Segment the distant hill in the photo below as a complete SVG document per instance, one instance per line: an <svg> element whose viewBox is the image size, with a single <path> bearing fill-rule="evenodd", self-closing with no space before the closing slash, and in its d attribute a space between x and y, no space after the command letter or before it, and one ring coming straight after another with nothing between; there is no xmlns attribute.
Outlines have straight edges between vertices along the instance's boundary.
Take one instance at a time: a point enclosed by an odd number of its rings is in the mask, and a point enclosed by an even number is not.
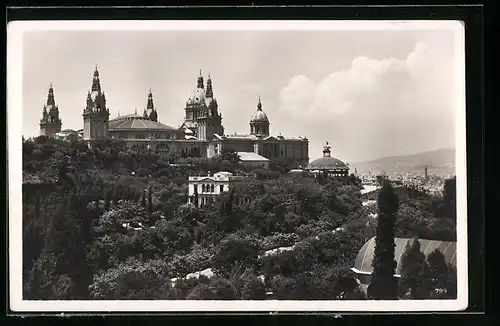
<svg viewBox="0 0 500 326"><path fill-rule="evenodd" d="M451 174L455 173L455 149L442 149L438 150L408 155L386 157L370 161L350 164L352 170L355 168L360 172L368 172L377 173L383 170L388 173L393 172L424 172L426 165L429 173L438 173Z"/></svg>

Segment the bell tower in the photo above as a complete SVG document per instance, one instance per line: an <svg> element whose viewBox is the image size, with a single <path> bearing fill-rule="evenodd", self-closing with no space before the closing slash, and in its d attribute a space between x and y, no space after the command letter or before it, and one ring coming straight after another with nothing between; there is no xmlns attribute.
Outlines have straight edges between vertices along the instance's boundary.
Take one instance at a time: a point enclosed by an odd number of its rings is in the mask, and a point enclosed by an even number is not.
<svg viewBox="0 0 500 326"><path fill-rule="evenodd" d="M222 115L218 109L218 104L216 99L213 94L212 80L210 74L208 74L207 85L205 93L205 102L201 104L199 115L197 120L198 130L197 134L199 140L208 141L213 134L218 134L222 136L224 133L224 129L222 125Z"/></svg>
<svg viewBox="0 0 500 326"><path fill-rule="evenodd" d="M106 106L106 100L105 95L101 88L98 69L96 65L91 89L87 95L86 106L83 111L84 125L84 134L83 136L85 140L108 138L109 122L109 110Z"/></svg>
<svg viewBox="0 0 500 326"><path fill-rule="evenodd" d="M53 88L51 83L50 85L47 100L44 106L42 114L42 118L40 121L40 134L49 137L54 137L55 134L61 131L62 121L59 116L59 111L58 107L55 102L54 93Z"/></svg>

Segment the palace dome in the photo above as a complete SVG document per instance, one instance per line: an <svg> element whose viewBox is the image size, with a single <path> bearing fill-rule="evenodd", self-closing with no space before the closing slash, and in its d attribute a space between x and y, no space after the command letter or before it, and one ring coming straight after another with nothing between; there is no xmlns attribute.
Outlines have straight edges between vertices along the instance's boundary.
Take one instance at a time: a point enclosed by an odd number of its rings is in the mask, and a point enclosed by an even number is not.
<svg viewBox="0 0 500 326"><path fill-rule="evenodd" d="M196 89L192 91L188 99L188 104L201 104L205 102L205 89L203 88L196 88Z"/></svg>
<svg viewBox="0 0 500 326"><path fill-rule="evenodd" d="M258 103L257 106L257 111L253 114L251 118L251 122L269 122L269 120L267 116L262 110L262 104L259 97Z"/></svg>
<svg viewBox="0 0 500 326"><path fill-rule="evenodd" d="M269 122L269 120L267 116L262 110L258 110L252 115L251 120L253 122Z"/></svg>

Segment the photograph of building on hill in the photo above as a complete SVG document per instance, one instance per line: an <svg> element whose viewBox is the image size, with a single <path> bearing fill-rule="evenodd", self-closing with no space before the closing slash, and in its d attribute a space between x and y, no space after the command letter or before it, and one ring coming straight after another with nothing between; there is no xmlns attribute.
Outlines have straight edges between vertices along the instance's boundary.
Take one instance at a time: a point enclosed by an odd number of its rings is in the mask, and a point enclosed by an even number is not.
<svg viewBox="0 0 500 326"><path fill-rule="evenodd" d="M458 85L462 77L454 67L465 62L457 40L463 37L463 25L452 22L418 24L378 22L238 22L222 21L172 22L110 22L77 25L69 21L19 23L11 46L18 50L7 70L16 72L8 83L9 138L18 140L9 146L9 221L11 300L17 311L188 311L374 311L461 310L467 300L467 239L465 146L456 136L465 125L465 103Z"/></svg>
<svg viewBox="0 0 500 326"><path fill-rule="evenodd" d="M257 109L250 119L250 133L241 135L226 135L222 123L222 115L219 109L217 100L214 96L212 81L209 74L205 85L201 70L197 80L197 84L185 104L185 116L184 121L180 127L174 127L158 122L158 114L154 105L153 95L150 89L144 114L133 113L115 117L111 120L104 91L101 87L100 75L96 65L91 87L87 95L86 106L83 112L83 130L76 130L66 129L61 131L62 125L58 108L55 104L54 91L51 83L40 123L40 135L67 140L72 140L79 137L87 141L101 139L112 139L123 140L129 148L140 151L152 151L164 157L171 152L181 153L189 157L212 157L218 155L225 148L244 153L254 153L268 159L282 159L292 168L305 167L308 163L308 139L304 137L286 137L279 135L275 137L270 135L270 121L263 109L260 96L257 105Z"/></svg>

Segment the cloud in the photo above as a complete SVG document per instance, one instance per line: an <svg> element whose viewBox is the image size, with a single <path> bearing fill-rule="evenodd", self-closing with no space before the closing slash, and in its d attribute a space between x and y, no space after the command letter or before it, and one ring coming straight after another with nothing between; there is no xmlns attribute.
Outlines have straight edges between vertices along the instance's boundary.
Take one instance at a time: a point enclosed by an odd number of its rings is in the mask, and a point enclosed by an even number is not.
<svg viewBox="0 0 500 326"><path fill-rule="evenodd" d="M447 53L438 43L417 43L412 52L403 59L390 58L378 59L359 57L353 59L348 69L333 72L317 83L304 75L298 75L292 78L279 94L280 100L279 110L297 122L314 124L318 127L307 131L310 139L319 138L340 142L338 146L340 151L355 158L352 147L357 147L358 151L372 152L373 155L378 156L374 151L379 151L380 156L416 151L430 146L424 142L435 140L437 147L446 146L453 142L454 106L455 101L454 94L453 54ZM439 123L443 123L442 128L435 128ZM446 134L439 138L439 132Z"/></svg>

